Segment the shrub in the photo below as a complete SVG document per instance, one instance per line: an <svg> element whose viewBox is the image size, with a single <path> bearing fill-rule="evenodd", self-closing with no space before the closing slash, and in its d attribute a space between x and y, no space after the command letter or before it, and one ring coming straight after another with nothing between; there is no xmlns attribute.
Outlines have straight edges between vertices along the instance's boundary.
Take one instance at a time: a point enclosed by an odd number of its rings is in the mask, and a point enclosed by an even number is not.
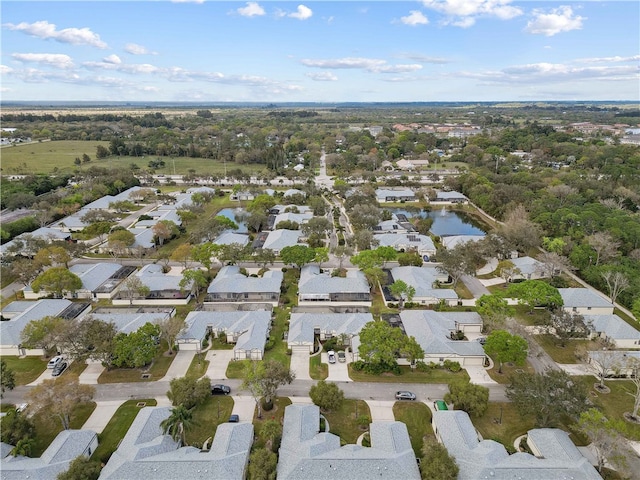
<svg viewBox="0 0 640 480"><path fill-rule="evenodd" d="M445 360L443 363L443 368L455 373L455 372L459 372L461 369L459 362L455 361Z"/></svg>

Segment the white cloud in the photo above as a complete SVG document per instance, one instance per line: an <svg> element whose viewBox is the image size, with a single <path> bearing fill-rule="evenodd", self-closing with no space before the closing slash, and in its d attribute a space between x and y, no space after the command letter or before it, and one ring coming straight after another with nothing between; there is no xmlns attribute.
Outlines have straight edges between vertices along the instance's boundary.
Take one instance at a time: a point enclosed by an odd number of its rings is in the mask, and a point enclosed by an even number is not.
<svg viewBox="0 0 640 480"><path fill-rule="evenodd" d="M619 56L607 57L601 57L585 58L576 60L577 62L586 63L622 63L640 61L640 55L636 55L632 56L624 57Z"/></svg>
<svg viewBox="0 0 640 480"><path fill-rule="evenodd" d="M406 25L414 26L421 25L427 25L429 22L428 18L421 12L416 10L412 10L408 16L401 17L401 22Z"/></svg>
<svg viewBox="0 0 640 480"><path fill-rule="evenodd" d="M388 65L386 61L381 59L375 59L352 57L336 59L317 60L305 59L301 60L302 64L309 67L321 68L344 69L360 69L375 73L400 73L414 71L422 69L422 66L418 64L408 64Z"/></svg>
<svg viewBox="0 0 640 480"><path fill-rule="evenodd" d="M7 74L12 72L13 70L12 68L5 65L0 65L0 74Z"/></svg>
<svg viewBox="0 0 640 480"><path fill-rule="evenodd" d="M121 64L122 62L120 58L117 55L113 54L104 58L103 60L105 63L116 64Z"/></svg>
<svg viewBox="0 0 640 480"><path fill-rule="evenodd" d="M9 23L2 25L11 30L20 31L33 36L44 39L52 39L59 42L75 45L88 45L103 49L107 48L107 44L101 40L99 35L93 32L88 28L68 28L61 30L57 30L55 24L52 24L47 21L39 21L31 24L24 22L16 25Z"/></svg>
<svg viewBox="0 0 640 480"><path fill-rule="evenodd" d="M475 24L476 19L480 17L493 17L503 20L508 20L514 18L523 14L522 8L511 6L511 0L421 0L424 7L434 10L448 17L442 21L443 24L457 26L463 28L467 28Z"/></svg>
<svg viewBox="0 0 640 480"><path fill-rule="evenodd" d="M149 54L152 55L156 55L157 53L149 50L145 47L144 46L133 43L129 43L125 45L124 50L128 53L134 55L145 55Z"/></svg>
<svg viewBox="0 0 640 480"><path fill-rule="evenodd" d="M73 61L68 55L60 54L36 53L14 53L11 58L24 63L38 63L61 69L68 69L73 67Z"/></svg>
<svg viewBox="0 0 640 480"><path fill-rule="evenodd" d="M406 53L399 56L418 62L429 64L447 64L452 62L447 59L439 57L434 57L418 54L414 54Z"/></svg>
<svg viewBox="0 0 640 480"><path fill-rule="evenodd" d="M237 8L237 12L242 16L248 17L259 16L265 15L265 11L263 7L262 7L256 2L247 2L246 7Z"/></svg>
<svg viewBox="0 0 640 480"><path fill-rule="evenodd" d="M149 74L159 72L159 68L150 64L125 64L120 61L119 57L113 55L106 58L101 62L84 62L82 66L91 70L108 70L117 71L129 74ZM113 61L112 57L116 57L119 61Z"/></svg>
<svg viewBox="0 0 640 480"><path fill-rule="evenodd" d="M320 72L316 73L307 73L306 76L316 81L337 81L338 77L332 73L330 72Z"/></svg>
<svg viewBox="0 0 640 480"><path fill-rule="evenodd" d="M292 13L288 14L289 17L294 18L300 20L306 20L312 17L313 13L311 9L306 6L301 4L297 6L297 11Z"/></svg>
<svg viewBox="0 0 640 480"><path fill-rule="evenodd" d="M534 18L528 22L525 31L532 34L541 34L547 36L553 36L559 33L582 29L582 22L587 19L575 14L570 6L561 6L557 8L551 9L549 13L545 13L543 10L537 9L533 11Z"/></svg>

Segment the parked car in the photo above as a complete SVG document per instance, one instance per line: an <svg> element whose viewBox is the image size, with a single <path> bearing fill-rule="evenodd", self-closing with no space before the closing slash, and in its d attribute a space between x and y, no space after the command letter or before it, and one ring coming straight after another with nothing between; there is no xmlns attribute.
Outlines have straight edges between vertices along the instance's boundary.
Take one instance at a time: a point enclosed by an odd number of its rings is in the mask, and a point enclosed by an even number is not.
<svg viewBox="0 0 640 480"><path fill-rule="evenodd" d="M226 385L220 384L216 384L212 385L211 390L212 395L229 395L231 391L230 387Z"/></svg>
<svg viewBox="0 0 640 480"><path fill-rule="evenodd" d="M344 351L339 351L337 355L338 357L338 361L342 363L346 362L346 355Z"/></svg>
<svg viewBox="0 0 640 480"><path fill-rule="evenodd" d="M16 411L20 413L24 412L28 407L28 403L22 403L16 406Z"/></svg>
<svg viewBox="0 0 640 480"><path fill-rule="evenodd" d="M476 341L480 343L481 345L485 345L486 341L486 337L480 337L476 338Z"/></svg>
<svg viewBox="0 0 640 480"><path fill-rule="evenodd" d="M67 369L68 365L69 364L65 361L61 361L53 368L52 373L52 377L56 377L60 375Z"/></svg>
<svg viewBox="0 0 640 480"><path fill-rule="evenodd" d="M47 368L53 368L58 365L58 364L64 360L64 357L61 355L57 355L50 359L50 360L47 365Z"/></svg>
<svg viewBox="0 0 640 480"><path fill-rule="evenodd" d="M238 423L239 421L239 415L235 414L231 414L233 415L230 415L229 420L230 423Z"/></svg>
<svg viewBox="0 0 640 480"><path fill-rule="evenodd" d="M396 400L416 400L416 396L414 393L407 391L397 391L395 395Z"/></svg>
<svg viewBox="0 0 640 480"><path fill-rule="evenodd" d="M332 350L328 352L328 360L330 364L332 364L336 363L336 356L334 351Z"/></svg>

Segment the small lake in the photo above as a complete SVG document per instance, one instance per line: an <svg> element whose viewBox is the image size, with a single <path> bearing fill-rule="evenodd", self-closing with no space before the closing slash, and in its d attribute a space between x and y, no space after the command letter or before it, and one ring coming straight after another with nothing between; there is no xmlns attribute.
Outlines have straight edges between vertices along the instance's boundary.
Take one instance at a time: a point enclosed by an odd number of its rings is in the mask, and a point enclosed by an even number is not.
<svg viewBox="0 0 640 480"><path fill-rule="evenodd" d="M395 208L389 209L392 213L405 215L409 218L433 218L433 223L430 231L435 235L441 236L456 235L485 235L486 233L468 216L461 212L444 209L435 210L428 212L415 209L410 209Z"/></svg>
<svg viewBox="0 0 640 480"><path fill-rule="evenodd" d="M248 228L245 222L238 220L248 213L242 208L224 208L217 213L217 215L226 217L233 221L238 225L238 229L234 230L234 232L239 233L248 233Z"/></svg>

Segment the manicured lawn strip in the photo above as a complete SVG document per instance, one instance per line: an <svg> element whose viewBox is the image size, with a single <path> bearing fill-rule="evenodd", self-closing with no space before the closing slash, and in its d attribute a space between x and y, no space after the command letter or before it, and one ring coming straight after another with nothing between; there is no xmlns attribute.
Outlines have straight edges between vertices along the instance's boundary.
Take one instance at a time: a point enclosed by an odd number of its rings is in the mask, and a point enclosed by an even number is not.
<svg viewBox="0 0 640 480"><path fill-rule="evenodd" d="M502 374L498 373L499 368L499 364L494 360L494 368L487 370L487 372L492 379L497 382L501 384L510 384L510 376L520 373L519 370L529 373L535 373L535 371L528 362L523 366L517 366L513 364L504 363L502 367Z"/></svg>
<svg viewBox="0 0 640 480"><path fill-rule="evenodd" d="M260 433L263 423L268 420L274 420L279 422L282 426L284 419L285 408L293 402L287 397L278 397L273 401L274 407L271 411L262 411L262 418L257 418L257 408L255 409L253 421L255 432L255 436L257 439L254 443L252 449L265 447L266 442L260 437ZM275 439L275 445L279 443L278 439Z"/></svg>
<svg viewBox="0 0 640 480"><path fill-rule="evenodd" d="M464 299L470 299L474 298L473 294L471 292L466 286L463 282L458 282L454 290L457 294L459 298Z"/></svg>
<svg viewBox="0 0 640 480"><path fill-rule="evenodd" d="M341 444L355 444L359 436L366 431L360 428L357 422L358 417L365 415L371 420L371 414L368 406L365 401L359 400L345 399L341 407L338 411L326 413L322 412L329 423L330 432L339 436L342 440ZM356 403L357 405L357 417L356 416Z"/></svg>
<svg viewBox="0 0 640 480"><path fill-rule="evenodd" d="M168 349L165 341L158 347L158 351L150 367L134 368L115 368L105 370L98 379L98 384L111 383L123 383L138 382L157 381L164 377L176 355L166 356L164 354ZM150 374L150 378L142 378L142 375L147 373Z"/></svg>
<svg viewBox="0 0 640 480"><path fill-rule="evenodd" d="M34 414L33 421L36 428L34 439L35 441L32 452L32 457L40 457L54 439L63 429L62 424L58 418L53 416L45 418L44 414ZM89 402L76 406L70 418L70 429L80 429L85 423L96 407L96 402Z"/></svg>
<svg viewBox="0 0 640 480"><path fill-rule="evenodd" d="M288 367L290 366L291 356L287 354L288 349L287 344L283 339L283 334L288 328L288 322L290 313L289 309L276 307L274 310L274 324L269 334L270 339L267 343L265 349L264 360L276 360Z"/></svg>
<svg viewBox="0 0 640 480"><path fill-rule="evenodd" d="M229 362L226 372L226 377L230 379L243 379L244 375L245 367L251 360L238 360Z"/></svg>
<svg viewBox="0 0 640 480"><path fill-rule="evenodd" d="M72 374L76 376L79 376L87 367L88 366L86 362L82 361L74 361L69 365L68 370L65 374Z"/></svg>
<svg viewBox="0 0 640 480"><path fill-rule="evenodd" d="M423 402L396 402L393 407L393 411L395 419L406 424L411 441L412 447L417 457L421 457L424 438L427 435L433 436L434 435L431 423L432 414L430 409Z"/></svg>
<svg viewBox="0 0 640 480"><path fill-rule="evenodd" d="M34 381L46 370L47 364L49 359L44 359L38 356L29 356L24 358L20 358L16 356L2 356L2 358L6 363L7 367L14 372L16 385L25 385Z"/></svg>
<svg viewBox="0 0 640 480"><path fill-rule="evenodd" d="M486 413L480 418L471 418L472 422L484 439L490 440L494 440L504 445L510 453L514 451L513 443L517 437L527 433L527 431L535 427L535 421L533 416L521 417L514 407L511 403L494 402L490 402ZM500 424L500 418L502 418L502 422Z"/></svg>
<svg viewBox="0 0 640 480"><path fill-rule="evenodd" d="M321 363L321 355L316 355L309 358L309 373L312 379L317 380L325 380L328 376L328 364L324 363Z"/></svg>
<svg viewBox="0 0 640 480"><path fill-rule="evenodd" d="M455 373L442 369L434 369L428 372L411 371L410 366L400 366L402 374L398 375L387 373L380 375L372 375L361 372L354 371L350 363L348 366L350 378L355 381L367 382L388 383L448 383L456 381L469 382L469 377L465 369Z"/></svg>
<svg viewBox="0 0 640 480"><path fill-rule="evenodd" d="M235 344L226 342L226 336L223 335L223 338L217 337L211 340L210 339L211 350L231 350L234 348Z"/></svg>
<svg viewBox="0 0 640 480"><path fill-rule="evenodd" d="M640 326L640 322L630 317L625 313L619 309L618 308L614 308L614 314L617 315L630 325L635 328L638 329Z"/></svg>
<svg viewBox="0 0 640 480"><path fill-rule="evenodd" d="M201 447L208 438L214 436L218 425L227 422L233 409L234 401L230 396L213 396L208 398L206 402L193 408L192 426L186 430L186 444Z"/></svg>
<svg viewBox="0 0 640 480"><path fill-rule="evenodd" d="M203 376L207 370L210 362L207 360L205 360L206 352L203 352L195 355L190 365L186 374L187 377L195 378L199 378Z"/></svg>
<svg viewBox="0 0 640 480"><path fill-rule="evenodd" d="M140 402L145 402L147 406L157 406L156 399L142 399L138 400L128 400L121 405L115 413L101 434L99 434L99 445L91 457L103 463L106 463L117 447L127 432L139 412L142 409L136 405Z"/></svg>
<svg viewBox="0 0 640 480"><path fill-rule="evenodd" d="M371 314L378 319L381 314L395 313L399 310L387 307L384 303L383 296L379 288L375 288L371 294L372 300Z"/></svg>
<svg viewBox="0 0 640 480"><path fill-rule="evenodd" d="M555 362L562 364L573 364L580 363L575 354L576 350L579 346L587 346L593 343L588 340L578 339L566 341L566 346L562 347L558 338L552 335L536 335L536 340L541 347L550 355Z"/></svg>

